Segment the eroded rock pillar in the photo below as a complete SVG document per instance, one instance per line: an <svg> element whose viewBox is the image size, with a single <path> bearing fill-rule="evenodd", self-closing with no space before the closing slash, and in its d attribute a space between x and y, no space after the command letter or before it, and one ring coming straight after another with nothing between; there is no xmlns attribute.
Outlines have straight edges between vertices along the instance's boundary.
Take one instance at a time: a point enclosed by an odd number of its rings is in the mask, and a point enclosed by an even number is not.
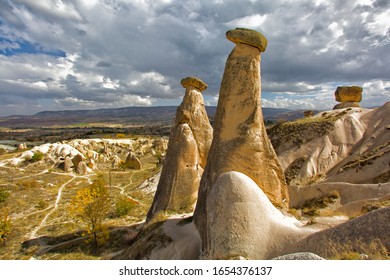
<svg viewBox="0 0 390 280"><path fill-rule="evenodd" d="M203 250L208 250L207 226L207 198L215 182L222 173L233 171L243 173L253 180L263 191L274 205L281 207L288 205L288 192L283 172L273 148L267 136L263 120L261 102L260 53L265 51L267 44L266 38L257 31L246 29L235 29L227 32L225 37L236 44L227 60L219 94L219 99L215 118L213 139L204 173L201 181L197 205L194 218L202 239Z"/></svg>
<svg viewBox="0 0 390 280"><path fill-rule="evenodd" d="M195 77L186 77L181 82L182 86L186 89L185 95L182 102L177 109L174 125L172 127L165 161L152 205L147 216L147 220L150 220L154 215L160 211L171 210L177 212L192 212L197 199L200 181L206 162L208 153L212 139L212 129L205 109L203 97L201 92L207 88L207 84Z"/></svg>

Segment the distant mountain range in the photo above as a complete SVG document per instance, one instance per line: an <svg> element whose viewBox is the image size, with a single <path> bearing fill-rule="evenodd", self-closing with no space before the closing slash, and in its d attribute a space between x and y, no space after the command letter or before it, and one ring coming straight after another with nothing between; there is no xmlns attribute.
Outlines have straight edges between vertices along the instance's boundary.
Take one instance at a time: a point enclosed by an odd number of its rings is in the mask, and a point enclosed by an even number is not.
<svg viewBox="0 0 390 280"><path fill-rule="evenodd" d="M155 124L167 125L171 124L174 119L176 112L176 106L157 106L153 107L128 107L109 109L83 110L46 111L29 116L12 116L0 118L0 127L17 128L26 128L58 126L79 125L95 123L115 124L124 125L157 125ZM270 121L275 121L281 119L288 120L292 120L303 117L303 110L293 110L277 108L263 108L264 119ZM206 106L207 113L212 121L216 111L216 106Z"/></svg>

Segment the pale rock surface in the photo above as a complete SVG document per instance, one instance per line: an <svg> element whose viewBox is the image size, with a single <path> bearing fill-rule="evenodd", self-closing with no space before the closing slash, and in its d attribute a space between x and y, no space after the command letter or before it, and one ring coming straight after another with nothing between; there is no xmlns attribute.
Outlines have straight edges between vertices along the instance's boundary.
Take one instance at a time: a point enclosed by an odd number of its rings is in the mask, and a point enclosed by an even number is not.
<svg viewBox="0 0 390 280"><path fill-rule="evenodd" d="M81 175L85 175L89 173L90 171L85 162L80 161L77 166L77 172Z"/></svg>
<svg viewBox="0 0 390 280"><path fill-rule="evenodd" d="M203 244L203 250L206 254L203 258L212 259L228 259L240 256L250 259L269 259L280 255L289 249L291 245L297 242L313 232L314 230L304 229L302 224L294 218L285 216L277 209L272 204L264 193L251 178L241 173L232 171L223 174L217 179L207 199L207 224L206 229L207 243Z"/></svg>
<svg viewBox="0 0 390 280"><path fill-rule="evenodd" d="M273 260L325 260L325 259L315 254L308 252L297 252L299 253L294 253L281 256L271 259Z"/></svg>
<svg viewBox="0 0 390 280"><path fill-rule="evenodd" d="M76 168L76 171L79 172L78 167L79 167L79 163L83 161L83 157L82 154L79 154L75 155L72 159L73 164Z"/></svg>
<svg viewBox="0 0 390 280"><path fill-rule="evenodd" d="M343 244L350 242L355 242L359 240L362 242L369 243L376 239L380 240L383 245L389 250L390 248L390 207L376 210L329 229L323 230L308 236L296 244L292 250L295 251L309 251L317 254L321 256L330 246L329 242Z"/></svg>
<svg viewBox="0 0 390 280"><path fill-rule="evenodd" d="M63 163L63 170L66 172L72 172L73 170L74 165L70 157L66 157Z"/></svg>
<svg viewBox="0 0 390 280"><path fill-rule="evenodd" d="M133 169L141 170L142 168L142 164L138 157L134 154L131 152L130 152L127 157L124 163L124 165L126 168Z"/></svg>
<svg viewBox="0 0 390 280"><path fill-rule="evenodd" d="M390 194L390 183L374 184L354 184L343 182L323 182L307 186L289 186L290 200L290 207L297 207L301 206L304 202L312 199L316 199L320 198L325 195L328 195L332 193L337 192L340 196L341 202L340 200L341 205L345 205L355 201L363 200L372 199L385 196Z"/></svg>
<svg viewBox="0 0 390 280"><path fill-rule="evenodd" d="M93 158L90 158L89 160L88 158L87 165L91 170L96 170L97 168L97 166L95 160Z"/></svg>
<svg viewBox="0 0 390 280"><path fill-rule="evenodd" d="M212 139L212 129L207 115L201 90L207 88L206 84L198 78L194 77L185 77L181 82L186 91L182 102L177 109L174 125L172 126L166 156L157 190L151 207L147 216L147 220L150 220L158 211L171 210L179 212L192 212L197 199L200 180L207 158Z"/></svg>
<svg viewBox="0 0 390 280"><path fill-rule="evenodd" d="M379 108L368 110L361 116L361 121L364 125L365 129L361 138L357 141L348 154L340 163L330 170L325 181L330 182L344 182L365 184L366 183L382 183L390 181L390 129L386 128L390 126L390 101Z"/></svg>
<svg viewBox="0 0 390 280"><path fill-rule="evenodd" d="M325 176L328 172L349 155L357 143L363 136L366 130L367 125L362 118L369 110L365 109L351 109L334 123L330 131L307 142L297 145L292 141L282 139L281 143L276 149L280 163L283 169L286 170L299 159L303 160L298 168L296 176L291 180L290 185L306 185L321 176ZM337 111L324 112L331 117L340 113ZM301 133L305 136L310 136L312 132L308 130ZM321 119L324 113L320 113L313 117ZM275 137L272 133L270 137Z"/></svg>
<svg viewBox="0 0 390 280"><path fill-rule="evenodd" d="M213 129L208 118L204 103L203 97L201 91L207 88L206 84L198 78L194 77L188 77L181 80L182 85L186 90L182 102L177 109L175 120L175 126L185 123L187 123L191 129L196 142L199 156L199 164L204 170L213 136Z"/></svg>
<svg viewBox="0 0 390 280"><path fill-rule="evenodd" d="M335 110L337 109L341 109L355 107L359 107L357 108L361 107L359 103L357 102L345 102L337 104L336 104L333 109Z"/></svg>
<svg viewBox="0 0 390 280"><path fill-rule="evenodd" d="M206 167L201 181L198 200L195 212L195 222L203 241L207 240L206 228L207 220L207 200L216 180L221 174L231 171L238 171L250 177L274 204L284 208L288 203L288 194L283 172L266 132L261 107L260 52L258 48L252 46L248 43L238 43L231 52L227 60L221 86L216 114L214 122L214 133ZM240 34L236 38L243 38ZM251 30L249 35L253 38ZM246 30L240 30L241 34Z"/></svg>
<svg viewBox="0 0 390 280"><path fill-rule="evenodd" d="M200 258L201 252L201 240L195 226L192 222L183 223L183 216L173 216L163 222L159 222L152 225L144 225L143 234L130 247L113 257L113 259L142 260L195 260ZM148 228L152 226L152 230Z"/></svg>
<svg viewBox="0 0 390 280"><path fill-rule="evenodd" d="M111 164L113 169L118 169L120 166L122 162L121 158L117 155L114 155L111 160Z"/></svg>
<svg viewBox="0 0 390 280"><path fill-rule="evenodd" d="M148 214L147 220L149 220L159 211L171 210L179 212L191 212L196 201L202 170L199 164L199 159L197 145L190 127L188 124L181 124L172 131L170 138L167 154L155 195L154 200Z"/></svg>

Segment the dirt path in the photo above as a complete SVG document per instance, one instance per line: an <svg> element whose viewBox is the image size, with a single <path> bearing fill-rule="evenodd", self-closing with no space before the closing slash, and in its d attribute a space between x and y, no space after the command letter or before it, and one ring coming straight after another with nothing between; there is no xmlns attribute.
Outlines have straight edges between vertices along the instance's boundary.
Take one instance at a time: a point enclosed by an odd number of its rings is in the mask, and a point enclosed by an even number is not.
<svg viewBox="0 0 390 280"><path fill-rule="evenodd" d="M56 200L51 211L48 212L41 222L39 226L38 226L30 233L29 238L32 239L37 237L37 233L40 229L46 225L46 222L49 217L58 207L58 205L61 199L63 189L69 184L77 178L76 175L69 180L60 186L60 188L59 188Z"/></svg>

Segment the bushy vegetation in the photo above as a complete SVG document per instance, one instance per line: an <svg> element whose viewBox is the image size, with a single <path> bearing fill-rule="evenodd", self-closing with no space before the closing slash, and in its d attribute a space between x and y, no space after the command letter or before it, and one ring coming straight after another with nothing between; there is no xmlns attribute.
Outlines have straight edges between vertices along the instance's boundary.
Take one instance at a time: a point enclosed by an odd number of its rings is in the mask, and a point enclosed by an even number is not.
<svg viewBox="0 0 390 280"><path fill-rule="evenodd" d="M36 151L31 158L31 162L36 162L40 161L44 158L44 154L42 152L38 151Z"/></svg>
<svg viewBox="0 0 390 280"><path fill-rule="evenodd" d="M110 202L108 190L106 184L102 175L99 175L97 179L89 186L78 191L71 201L70 212L76 223L84 228L86 232L91 238L95 248L96 249L108 239L106 228L104 224L104 221L108 215L110 208Z"/></svg>
<svg viewBox="0 0 390 280"><path fill-rule="evenodd" d="M0 203L5 201L9 196L9 192L1 188L0 189Z"/></svg>
<svg viewBox="0 0 390 280"><path fill-rule="evenodd" d="M117 217L121 217L129 214L132 209L134 209L137 204L138 203L129 198L125 197L119 197L116 202L115 205L115 213Z"/></svg>
<svg viewBox="0 0 390 280"><path fill-rule="evenodd" d="M290 213L299 218L300 215L313 216L319 216L321 211L337 201L339 198L340 200L340 194L336 191L334 191L329 194L323 196L319 198L314 198L307 201L304 204L297 208L290 208L289 211Z"/></svg>

